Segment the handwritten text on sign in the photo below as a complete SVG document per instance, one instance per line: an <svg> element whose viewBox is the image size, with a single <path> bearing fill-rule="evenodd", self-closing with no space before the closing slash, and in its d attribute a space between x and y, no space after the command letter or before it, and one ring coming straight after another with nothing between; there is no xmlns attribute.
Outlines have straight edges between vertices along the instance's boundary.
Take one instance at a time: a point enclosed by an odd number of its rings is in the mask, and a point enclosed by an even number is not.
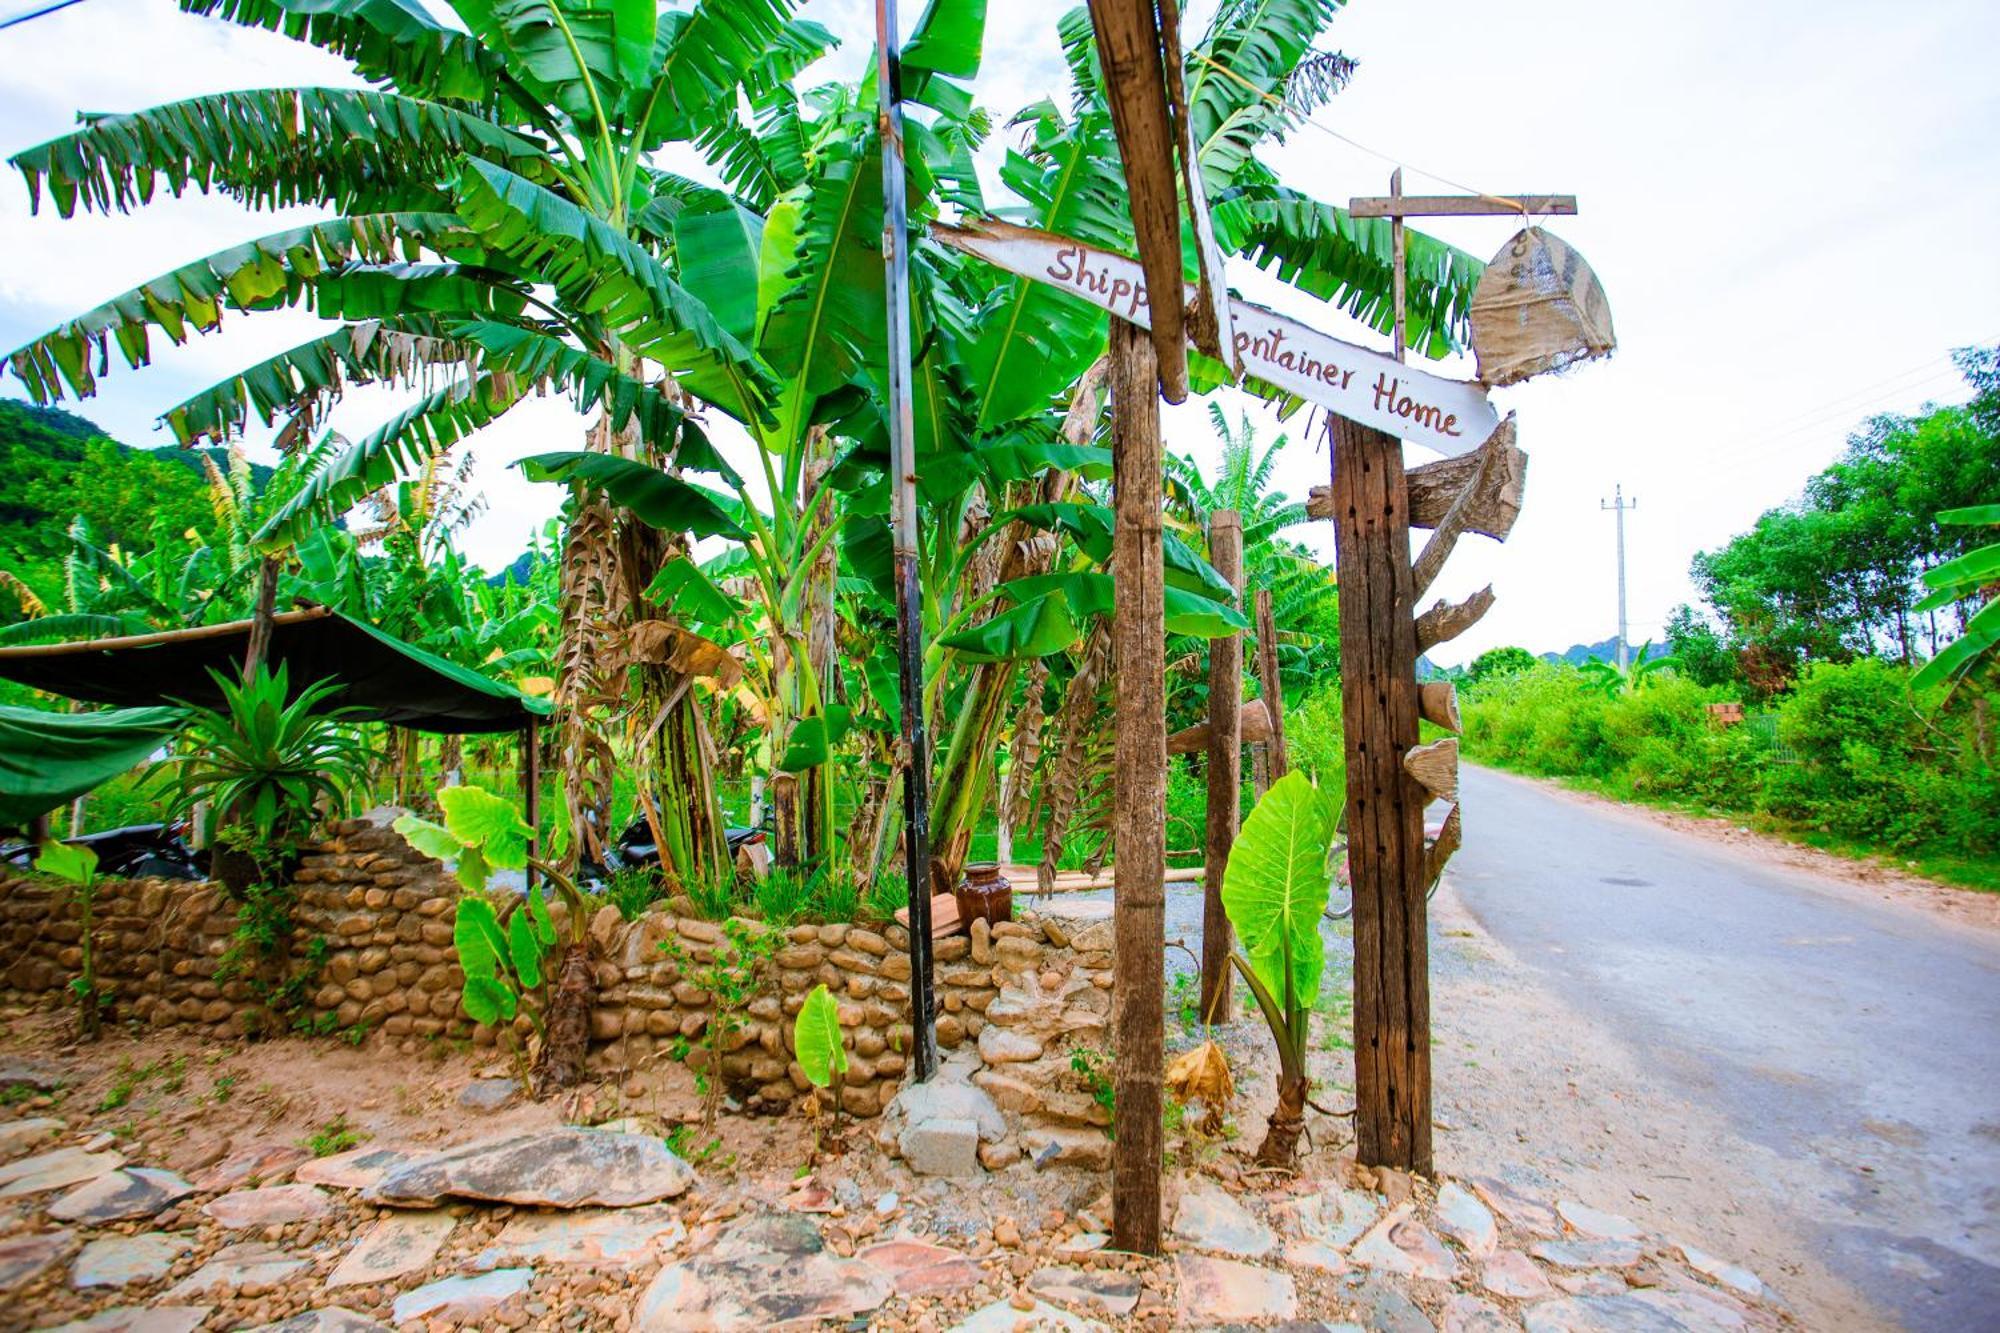
<svg viewBox="0 0 2000 1333"><path fill-rule="evenodd" d="M1233 298L1234 347L1243 371L1343 416L1445 454L1462 454L1481 445L1500 423L1481 386L1437 376L1395 361L1393 357L1329 337L1264 307ZM932 226L937 239L1021 276L1056 287L1142 327L1150 327L1148 294L1139 262L1062 237L984 219L964 227ZM1190 284L1183 299L1193 300L1196 289Z"/></svg>

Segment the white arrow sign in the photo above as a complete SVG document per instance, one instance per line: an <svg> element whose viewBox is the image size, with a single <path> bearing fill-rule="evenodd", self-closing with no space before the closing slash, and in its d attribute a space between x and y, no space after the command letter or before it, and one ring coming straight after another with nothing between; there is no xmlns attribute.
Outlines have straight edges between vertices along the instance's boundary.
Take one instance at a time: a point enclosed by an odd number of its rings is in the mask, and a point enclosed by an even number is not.
<svg viewBox="0 0 2000 1333"><path fill-rule="evenodd" d="M1434 375L1397 362L1391 356L1335 339L1266 308L1233 298L1234 347L1243 371L1340 415L1447 455L1463 454L1483 443L1500 422L1480 385ZM1141 327L1150 327L1148 291L1138 261L1063 237L988 219L960 226L932 225L936 239L1016 274L1058 288ZM1189 284L1183 300L1195 300L1196 289Z"/></svg>

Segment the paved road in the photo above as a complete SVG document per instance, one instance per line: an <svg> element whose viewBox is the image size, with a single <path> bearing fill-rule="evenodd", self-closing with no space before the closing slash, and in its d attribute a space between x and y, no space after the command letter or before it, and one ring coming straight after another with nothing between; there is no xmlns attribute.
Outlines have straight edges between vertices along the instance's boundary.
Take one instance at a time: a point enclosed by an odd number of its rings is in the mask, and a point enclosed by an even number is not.
<svg viewBox="0 0 2000 1333"><path fill-rule="evenodd" d="M1852 1191L1814 1224L1827 1266L1882 1302L1909 1328L1942 1331L2000 1327L2000 934L1958 926L1628 815L1587 805L1516 779L1469 767L1463 775L1465 843L1451 870L1460 897L1481 924L1574 1006L1594 1016L1687 1100L1719 1110L1746 1140L1852 1182Z"/></svg>

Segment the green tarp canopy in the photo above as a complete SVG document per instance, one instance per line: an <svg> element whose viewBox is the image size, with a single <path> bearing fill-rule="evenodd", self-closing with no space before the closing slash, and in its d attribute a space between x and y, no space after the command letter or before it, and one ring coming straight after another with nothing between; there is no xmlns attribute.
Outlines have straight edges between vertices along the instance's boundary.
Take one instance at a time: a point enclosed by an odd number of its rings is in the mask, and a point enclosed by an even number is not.
<svg viewBox="0 0 2000 1333"><path fill-rule="evenodd" d="M286 666L293 691L329 679L341 687L329 704L357 709L357 717L427 732L456 734L519 731L550 711L548 704L328 608L313 608L275 616L266 660ZM253 624L247 620L184 630L83 642L0 648L0 676L69 699L124 708L173 704L221 707L222 696L211 672L238 679Z"/></svg>
<svg viewBox="0 0 2000 1333"><path fill-rule="evenodd" d="M24 707L0 706L0 826L25 826L36 817L65 804L144 761L185 723L187 712L178 707L152 706L62 715Z"/></svg>

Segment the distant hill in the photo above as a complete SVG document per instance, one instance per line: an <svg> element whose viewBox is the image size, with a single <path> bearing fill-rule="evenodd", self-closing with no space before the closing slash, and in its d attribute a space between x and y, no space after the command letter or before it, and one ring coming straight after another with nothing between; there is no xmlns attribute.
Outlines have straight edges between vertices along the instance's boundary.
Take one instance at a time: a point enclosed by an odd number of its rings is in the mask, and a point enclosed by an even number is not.
<svg viewBox="0 0 2000 1333"><path fill-rule="evenodd" d="M148 545L157 527L179 534L191 527L209 533L213 525L202 455L226 465L226 449L136 448L115 440L93 421L60 409L0 397L0 568L41 565L62 555L70 522L81 513L101 541ZM270 481L273 469L252 463L252 476L260 489Z"/></svg>
<svg viewBox="0 0 2000 1333"><path fill-rule="evenodd" d="M1576 644L1561 653L1547 652L1538 655L1542 661L1553 663L1565 662L1578 667L1594 657L1609 662L1615 662L1617 655L1617 639L1615 634L1595 644ZM1660 643L1651 644L1633 643L1631 647L1635 660L1639 660L1644 649L1644 658L1650 659L1667 655L1667 649Z"/></svg>

